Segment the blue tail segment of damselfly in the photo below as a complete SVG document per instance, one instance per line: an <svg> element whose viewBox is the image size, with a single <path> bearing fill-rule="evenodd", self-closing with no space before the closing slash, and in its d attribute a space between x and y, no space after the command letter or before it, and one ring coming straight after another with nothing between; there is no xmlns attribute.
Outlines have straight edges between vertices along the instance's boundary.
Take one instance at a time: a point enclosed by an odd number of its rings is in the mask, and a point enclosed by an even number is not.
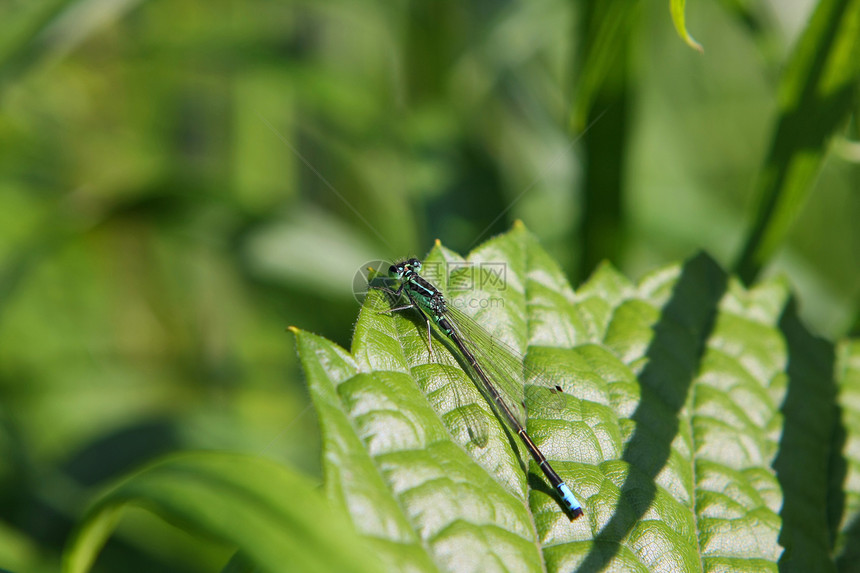
<svg viewBox="0 0 860 573"><path fill-rule="evenodd" d="M554 470L547 459L527 433L525 426L525 413L522 401L514 398L523 385L524 366L522 360L508 351L508 347L495 339L461 312L449 304L441 291L419 274L422 265L418 259L411 259L392 265L389 269L390 278L400 281L398 289L382 288L398 300L405 296L408 303L391 308L389 312L414 308L422 317L427 325L429 343L432 349L431 322L435 323L460 353L466 370L499 417L517 434L550 483L555 488L573 520L583 514L582 507L568 486ZM552 394L557 394L558 386L550 385ZM488 348L497 348L498 352L489 352Z"/></svg>

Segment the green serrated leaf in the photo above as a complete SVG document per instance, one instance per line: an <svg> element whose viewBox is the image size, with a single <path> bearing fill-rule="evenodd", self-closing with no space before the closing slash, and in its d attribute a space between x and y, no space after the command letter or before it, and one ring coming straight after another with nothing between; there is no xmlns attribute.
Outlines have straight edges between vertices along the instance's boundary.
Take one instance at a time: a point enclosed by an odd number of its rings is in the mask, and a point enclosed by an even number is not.
<svg viewBox="0 0 860 573"><path fill-rule="evenodd" d="M784 571L833 571L832 552L832 541L829 537L829 523L828 508L830 460L833 434L838 423L837 392L835 377L835 352L832 344L813 335L804 328L797 317L794 301L790 300L780 317L778 325L783 338L788 359L784 369L785 389L780 411L783 417L783 428L773 465L783 492L783 503L780 513L783 523L779 540L786 549L780 560L780 568Z"/></svg>
<svg viewBox="0 0 860 573"><path fill-rule="evenodd" d="M860 340L845 340L838 349L838 363L840 424L835 435L831 478L832 492L830 503L831 523L834 527L837 570L843 572L856 571L860 560Z"/></svg>
<svg viewBox="0 0 860 573"><path fill-rule="evenodd" d="M95 505L70 542L64 557L64 572L77 573L88 571L116 525L124 509L129 506L141 506L185 528L240 547L247 561L255 563L260 571L279 572L286 569L300 571L345 571L368 572L378 571L378 563L340 514L333 512L308 479L264 458L229 453L199 452L172 456L150 465L112 490Z"/></svg>
<svg viewBox="0 0 860 573"><path fill-rule="evenodd" d="M826 570L833 567L826 539L814 532L827 531L827 471L835 409L827 410L828 391L810 400L810 382L833 386L833 360L794 317L786 285L774 280L747 291L705 255L652 273L635 286L605 264L575 293L560 271L521 224L462 258L438 244L426 259L427 278L449 291L462 287L463 268L503 267L504 290L477 283L455 293L459 300L485 301L490 295L500 297L500 305L466 309L483 326L563 382L565 407L561 412L537 408L528 418L528 430L583 504L586 515L571 523L532 461L486 407L470 402L471 413L487 417L488 443L479 447L455 422L458 404L449 387L460 384L459 398L481 400L467 379L451 372L436 334L429 353L426 326L409 310L385 314L391 303L379 292L371 292L360 312L351 353L317 336L296 330L300 352L323 429L327 492L348 510L359 531L374 544L384 562L423 571L634 570L694 571L799 569ZM799 428L816 428L812 435L783 430L786 419ZM807 412L796 407L798 399L808 402Z"/></svg>

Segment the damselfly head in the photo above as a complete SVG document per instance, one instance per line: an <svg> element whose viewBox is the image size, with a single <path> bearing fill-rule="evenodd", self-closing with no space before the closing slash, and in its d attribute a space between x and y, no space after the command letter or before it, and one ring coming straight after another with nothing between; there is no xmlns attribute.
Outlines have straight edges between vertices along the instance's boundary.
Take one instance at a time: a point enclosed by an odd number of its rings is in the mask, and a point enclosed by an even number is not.
<svg viewBox="0 0 860 573"><path fill-rule="evenodd" d="M401 279L414 273L420 272L422 265L418 259L413 258L408 260L397 263L389 267L389 275L396 278Z"/></svg>

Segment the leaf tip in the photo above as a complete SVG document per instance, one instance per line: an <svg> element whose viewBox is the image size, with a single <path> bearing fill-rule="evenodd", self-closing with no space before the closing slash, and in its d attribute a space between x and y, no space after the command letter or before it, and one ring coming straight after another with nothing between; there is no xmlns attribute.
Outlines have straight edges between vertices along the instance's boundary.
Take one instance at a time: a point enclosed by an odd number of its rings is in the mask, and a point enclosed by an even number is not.
<svg viewBox="0 0 860 573"><path fill-rule="evenodd" d="M703 54L704 50L703 46L690 36L688 34L684 41L688 44L687 45L697 51L698 53Z"/></svg>
<svg viewBox="0 0 860 573"><path fill-rule="evenodd" d="M684 10L685 6L685 0L670 0L670 10L673 23L679 36L687 45L700 53L704 52L702 45L697 42L688 32L686 26Z"/></svg>

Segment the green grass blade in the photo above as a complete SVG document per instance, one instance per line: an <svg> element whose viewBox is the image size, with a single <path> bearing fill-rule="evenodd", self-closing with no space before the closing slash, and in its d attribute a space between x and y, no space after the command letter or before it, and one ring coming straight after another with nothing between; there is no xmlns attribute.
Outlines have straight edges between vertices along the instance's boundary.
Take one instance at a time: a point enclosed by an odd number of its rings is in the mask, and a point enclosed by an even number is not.
<svg viewBox="0 0 860 573"><path fill-rule="evenodd" d="M596 114L592 112L599 94L607 82L616 84L629 74L627 67L629 44L629 39L637 22L638 9L635 4L625 0L610 0L602 2L598 0L591 0L584 4L584 13L580 33L581 41L578 47L579 64L580 70L576 77L573 101L570 117L570 131L575 134L582 132L588 124L590 117L596 117L602 110Z"/></svg>
<svg viewBox="0 0 860 573"><path fill-rule="evenodd" d="M808 197L826 154L828 141L852 110L860 76L860 0L821 0L808 26L801 37L782 77L779 95L779 114L768 154L754 189L758 202L755 218L736 268L742 280L750 284L784 241L792 224Z"/></svg>
<svg viewBox="0 0 860 573"><path fill-rule="evenodd" d="M378 564L342 516L332 511L324 499L308 479L278 464L263 458L227 453L201 452L172 456L148 466L113 489L95 505L70 542L64 557L64 572L82 573L90 569L100 549L112 532L123 510L129 506L143 507L188 530L197 532L239 547L247 559L257 565L260 571L277 572L286 570L327 572L332 571L378 572Z"/></svg>
<svg viewBox="0 0 860 573"><path fill-rule="evenodd" d="M638 4L624 0L586 1L580 30L582 41L577 54L580 60L580 72L577 77L570 122L571 137L582 138L584 150L584 174L582 186L583 214L579 232L579 244L583 245L576 276L585 277L603 260L616 260L620 258L624 232L623 208L624 175L627 167L630 126L629 117L635 86L631 79L631 44L639 13Z"/></svg>

